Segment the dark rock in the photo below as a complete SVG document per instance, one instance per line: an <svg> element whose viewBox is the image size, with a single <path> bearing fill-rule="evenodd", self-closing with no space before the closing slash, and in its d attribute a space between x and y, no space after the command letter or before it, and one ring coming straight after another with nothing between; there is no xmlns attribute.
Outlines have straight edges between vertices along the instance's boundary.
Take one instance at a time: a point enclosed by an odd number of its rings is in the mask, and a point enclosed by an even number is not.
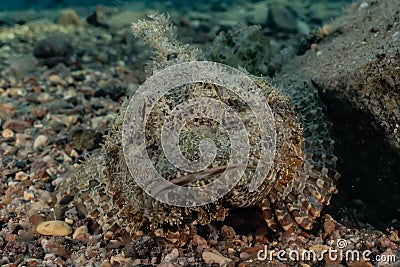
<svg viewBox="0 0 400 267"><path fill-rule="evenodd" d="M109 96L112 100L117 101L118 101L121 96L125 95L126 90L127 89L115 83L110 83L97 90L95 92L94 96L97 97L104 97Z"/></svg>
<svg viewBox="0 0 400 267"><path fill-rule="evenodd" d="M62 206L66 205L71 202L74 198L74 195L68 195L64 197L59 201L60 206L61 205Z"/></svg>
<svg viewBox="0 0 400 267"><path fill-rule="evenodd" d="M71 44L66 40L60 37L49 37L38 42L34 49L34 56L39 59L41 63L49 67L54 67L59 63L63 63L68 64L73 53L73 48Z"/></svg>
<svg viewBox="0 0 400 267"><path fill-rule="evenodd" d="M2 163L4 167L9 169L14 168L21 168L25 167L26 163L26 160L19 160L13 156L7 155L2 158Z"/></svg>
<svg viewBox="0 0 400 267"><path fill-rule="evenodd" d="M87 23L96 27L100 27L108 29L110 27L105 23L104 22L104 15L103 10L101 7L97 7L93 13L89 15L86 19Z"/></svg>
<svg viewBox="0 0 400 267"><path fill-rule="evenodd" d="M85 129L75 128L69 132L69 141L72 147L77 150L80 151L87 151L95 149L100 147L100 144L102 140L102 133L89 129Z"/></svg>
<svg viewBox="0 0 400 267"><path fill-rule="evenodd" d="M275 77L280 87L295 91L298 87L303 91L310 90L320 97L325 106L326 113L331 121L333 128L332 134L335 141L335 150L339 158L338 170L341 174L338 188L339 194L333 202L331 213L341 217L340 210L345 208L355 213L357 219L383 229L393 225L400 213L400 195L396 193L400 183L400 106L400 56L398 43L400 38L400 25L397 21L398 13L398 1L391 0L383 2L375 1L373 5L351 6L349 11L329 25L331 34L318 43L318 51L309 49L305 54L290 61L284 65L281 72ZM361 200L366 206L352 206L355 200Z"/></svg>

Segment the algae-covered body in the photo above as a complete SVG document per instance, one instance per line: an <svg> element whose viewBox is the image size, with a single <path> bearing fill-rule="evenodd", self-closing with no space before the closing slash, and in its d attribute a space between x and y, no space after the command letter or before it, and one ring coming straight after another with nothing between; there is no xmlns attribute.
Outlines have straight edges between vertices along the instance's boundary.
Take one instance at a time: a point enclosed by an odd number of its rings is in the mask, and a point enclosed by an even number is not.
<svg viewBox="0 0 400 267"><path fill-rule="evenodd" d="M192 173L183 172L168 161L163 149L160 130L165 120L177 105L200 97L208 97L222 102L236 111L247 130L250 149L247 167L241 179L229 193L211 203L202 206L182 207L165 204L149 196L136 182L127 166L122 145L122 130L125 113L128 109L128 100L123 103L119 114L111 126L102 149L85 162L77 172L64 181L58 190L56 208L75 207L98 223L104 232L122 230L132 233L143 227L153 230L170 225L183 229L187 223L205 224L215 220L224 220L230 209L237 207L260 206L267 224L273 230L279 229L279 225L286 231L293 231L298 228L310 229L314 220L318 217L323 206L328 204L332 194L336 192L335 181L338 177L335 167L336 157L332 154L333 144L325 130L320 128L325 126L320 113L320 108L312 105L301 114L297 114L298 106L313 100L304 96L294 94L299 99L289 99L280 91L264 79L252 77L272 111L276 134L276 152L270 170L264 174L265 180L255 191L249 192L249 182L256 166L260 160L260 129L250 108L239 97L222 86L205 83L194 83L176 88L159 100L147 118L145 127L146 149L155 169L166 179L177 184L195 187L206 184L217 178L227 167L231 152L227 133L215 121L205 118L199 118L190 122L181 129L179 143L183 155L190 160L198 159L201 155L198 148L201 140L209 138L217 145L216 155L213 162L204 170ZM139 21L131 26L135 35L141 37L155 49L154 61L147 71L149 75L174 64L199 60L198 51L187 45L183 46L176 41L175 30L167 17L160 15L153 15L150 20Z"/></svg>

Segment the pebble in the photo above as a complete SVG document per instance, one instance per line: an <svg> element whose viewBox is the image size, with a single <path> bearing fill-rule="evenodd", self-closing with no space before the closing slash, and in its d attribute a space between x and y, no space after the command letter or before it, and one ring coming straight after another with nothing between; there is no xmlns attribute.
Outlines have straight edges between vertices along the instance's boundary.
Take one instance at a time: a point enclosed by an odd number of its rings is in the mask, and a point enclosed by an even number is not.
<svg viewBox="0 0 400 267"><path fill-rule="evenodd" d="M7 128L3 130L2 133L2 137L7 140L13 139L15 137L15 133L10 129Z"/></svg>
<svg viewBox="0 0 400 267"><path fill-rule="evenodd" d="M16 107L16 105L14 103L0 102L0 111L3 113L10 113L14 112L14 111ZM6 101L11 101L11 99L9 98L7 98ZM1 88L0 91L1 93Z"/></svg>
<svg viewBox="0 0 400 267"><path fill-rule="evenodd" d="M46 255L45 253L44 260L49 260L50 259L51 260L55 258L55 255L52 253L47 253Z"/></svg>
<svg viewBox="0 0 400 267"><path fill-rule="evenodd" d="M164 261L165 262L172 262L176 260L179 256L179 250L176 248L174 248L170 253L165 256Z"/></svg>
<svg viewBox="0 0 400 267"><path fill-rule="evenodd" d="M113 231L107 231L104 235L104 239L106 240L110 240L112 237L113 239L114 233Z"/></svg>
<svg viewBox="0 0 400 267"><path fill-rule="evenodd" d="M114 249L119 248L123 246L122 242L118 240L113 239L109 241L109 244L107 244L107 248L109 248Z"/></svg>
<svg viewBox="0 0 400 267"><path fill-rule="evenodd" d="M51 83L55 85L60 84L62 84L62 80L58 75L54 74L53 74L49 76L48 79Z"/></svg>
<svg viewBox="0 0 400 267"><path fill-rule="evenodd" d="M16 147L9 145L5 143L1 143L0 148L4 151L3 154L4 155L13 155L17 149ZM3 161L4 163L4 159L3 157Z"/></svg>
<svg viewBox="0 0 400 267"><path fill-rule="evenodd" d="M78 158L79 157L79 153L74 149L72 149L70 153L70 156L73 158Z"/></svg>
<svg viewBox="0 0 400 267"><path fill-rule="evenodd" d="M40 262L36 259L28 259L24 260L26 261L28 267L33 267L38 265L39 263Z"/></svg>
<svg viewBox="0 0 400 267"><path fill-rule="evenodd" d="M9 129L14 131L18 133L22 133L27 128L31 126L27 123L27 122L19 120L7 120L3 125L3 129Z"/></svg>
<svg viewBox="0 0 400 267"><path fill-rule="evenodd" d="M359 11L363 9L365 9L370 5L366 2L362 2L364 3L361 3L359 7Z"/></svg>
<svg viewBox="0 0 400 267"><path fill-rule="evenodd" d="M246 252L241 252L240 255L240 259L245 260L247 260L251 255Z"/></svg>
<svg viewBox="0 0 400 267"><path fill-rule="evenodd" d="M208 264L216 263L220 265L218 266L227 266L232 260L229 259L219 254L217 254L213 252L206 251L202 253L202 257L204 261Z"/></svg>
<svg viewBox="0 0 400 267"><path fill-rule="evenodd" d="M63 25L67 25L82 26L82 23L79 17L76 12L72 9L65 9L60 11L60 16L58 22L59 24Z"/></svg>
<svg viewBox="0 0 400 267"><path fill-rule="evenodd" d="M49 252L57 256L60 256L64 258L69 258L71 255L71 253L67 248L65 244L63 244L62 240L58 239L60 240L49 239L51 240L46 240L46 242L42 242L42 247L43 247L45 251Z"/></svg>
<svg viewBox="0 0 400 267"><path fill-rule="evenodd" d="M88 237L88 229L86 225L84 225L79 227L78 227L73 234L73 240L77 240L82 241Z"/></svg>
<svg viewBox="0 0 400 267"><path fill-rule="evenodd" d="M29 136L23 133L17 133L15 137L15 146L18 147L25 146L27 145L27 141L29 138Z"/></svg>
<svg viewBox="0 0 400 267"><path fill-rule="evenodd" d="M46 111L44 109L38 108L31 108L32 115L36 118L38 119L42 119L46 114Z"/></svg>
<svg viewBox="0 0 400 267"><path fill-rule="evenodd" d="M58 236L66 236L72 233L72 230L70 226L65 222L57 220L53 220L55 221L49 221L43 222L39 224L36 230L39 234L45 235Z"/></svg>
<svg viewBox="0 0 400 267"><path fill-rule="evenodd" d="M70 58L73 53L73 48L71 44L66 40L60 37L54 37L49 37L40 41L35 45L34 50L34 56L42 62L45 65L49 67L53 67L60 63L68 63Z"/></svg>
<svg viewBox="0 0 400 267"><path fill-rule="evenodd" d="M141 259L134 259L132 263L133 265L131 266L136 266L141 264Z"/></svg>
<svg viewBox="0 0 400 267"><path fill-rule="evenodd" d="M113 265L118 263L122 264L120 263L125 263L126 261L125 255L123 253L113 256L111 256L110 261L111 264Z"/></svg>
<svg viewBox="0 0 400 267"><path fill-rule="evenodd" d="M29 177L30 176L26 173L22 171L18 171L20 172L17 172L15 176L15 180L19 181L23 181L28 179Z"/></svg>
<svg viewBox="0 0 400 267"><path fill-rule="evenodd" d="M196 246L200 247L199 246L207 247L207 241L202 237L196 234L193 237L193 242Z"/></svg>
<svg viewBox="0 0 400 267"><path fill-rule="evenodd" d="M65 220L64 220L67 224L71 225L75 222L73 220L69 218L65 218Z"/></svg>
<svg viewBox="0 0 400 267"><path fill-rule="evenodd" d="M63 151L61 151L61 153L63 157L63 161L66 162L72 162L73 161L71 157L70 157Z"/></svg>
<svg viewBox="0 0 400 267"><path fill-rule="evenodd" d="M34 198L34 194L26 191L25 190L23 196L24 200L28 201L33 199Z"/></svg>
<svg viewBox="0 0 400 267"><path fill-rule="evenodd" d="M34 148L38 148L43 147L48 144L48 137L44 135L40 135L38 136L37 136L34 142Z"/></svg>
<svg viewBox="0 0 400 267"><path fill-rule="evenodd" d="M106 17L104 13L104 9L103 6L99 5L100 6L97 6L94 12L86 18L87 23L97 27L109 28L107 24L105 23Z"/></svg>

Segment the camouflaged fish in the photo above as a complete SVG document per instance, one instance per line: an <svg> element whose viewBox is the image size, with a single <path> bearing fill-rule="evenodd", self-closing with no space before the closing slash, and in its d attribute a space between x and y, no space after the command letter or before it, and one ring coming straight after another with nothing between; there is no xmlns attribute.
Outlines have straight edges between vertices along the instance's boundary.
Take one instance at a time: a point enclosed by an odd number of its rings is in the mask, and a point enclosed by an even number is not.
<svg viewBox="0 0 400 267"><path fill-rule="evenodd" d="M339 176L335 169L337 159L333 154L333 141L329 135L329 126L325 121L316 93L294 88L280 90L262 78L252 77L254 82L262 92L273 114L276 131L276 151L271 169L266 173L264 182L254 191L250 193L248 185L259 159L260 130L249 107L234 94L222 86L204 83L195 83L176 88L166 95L155 105L148 118L146 126L146 148L153 165L164 178L178 185L185 186L194 186L210 182L226 170L230 155L229 138L220 125L206 118L200 118L184 126L180 133L180 148L187 159L195 159L199 157L199 141L209 137L218 147L215 158L208 168L199 172L188 173L180 170L170 163L163 152L160 129L165 119L176 105L197 97L209 97L223 102L236 111L248 130L251 147L248 164L243 176L233 189L223 197L209 204L195 207L179 207L165 204L151 197L139 187L129 172L124 156L122 145L122 128L124 117L128 104L128 100L123 103L119 114L111 125L102 149L93 155L73 174L68 177L58 189L56 206L59 210L74 207L99 224L104 233L115 233L119 231L125 231L131 234L144 228L154 231L163 227L175 226L183 230L188 223L206 224L212 221L223 221L232 208L255 206L260 207L266 224L272 231L281 230L293 232L297 229L310 229L324 206L329 204L332 194L337 192L335 184ZM188 45L182 45L176 40L175 29L167 16L156 14L150 16L150 20L143 20L133 24L132 29L135 35L142 38L155 49L154 61L146 68L149 76L161 69L179 63L194 61L199 59L199 51ZM160 191L169 189L159 187Z"/></svg>

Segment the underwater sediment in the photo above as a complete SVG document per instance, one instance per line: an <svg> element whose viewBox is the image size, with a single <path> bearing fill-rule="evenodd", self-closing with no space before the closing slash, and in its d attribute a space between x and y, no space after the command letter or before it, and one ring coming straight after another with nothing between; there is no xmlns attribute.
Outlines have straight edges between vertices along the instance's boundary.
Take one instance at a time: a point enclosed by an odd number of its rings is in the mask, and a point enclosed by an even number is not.
<svg viewBox="0 0 400 267"><path fill-rule="evenodd" d="M160 47L172 43L170 53L154 55L155 61L144 67L150 53L138 38L133 37L129 24L146 15L141 10L120 10L99 6L92 10L76 10L28 12L19 17L14 14L0 14L0 74L0 156L0 265L91 266L133 265L172 266L238 265L253 266L296 266L303 263L312 266L381 266L378 257L392 263L400 258L398 230L398 196L399 159L394 140L398 106L398 55L395 49L398 43L398 1L357 1L340 17L315 32L306 31L326 20L315 15L329 16L337 2L295 1L278 1L272 9L262 1L251 1L242 6L226 6L218 0L216 13L201 14L208 8L204 2L195 3L203 11L186 13L172 12L171 17L177 26L179 43L173 38L158 43ZM238 196L229 195L202 208L174 208L154 200L133 182L122 152L123 115L129 107L129 96L157 70L162 70L180 62L206 59L224 63L239 69L257 85L274 114L277 131L277 155L263 189L249 194L246 186L255 166L249 163L242 182L234 189ZM147 150L157 169L174 183L193 188L212 181L225 169L232 151L229 147L229 136L220 124L206 118L188 123L182 130L180 142L183 154L193 161L201 157L200 141L208 138L218 145L215 162L204 171L194 172L178 171L161 151L159 125L169 112L182 103L200 96L218 100L235 109L250 131L250 143L260 143L259 128L248 104L223 86L198 82L177 88L162 98L149 115L146 140ZM270 251L295 249L319 252L324 249L336 249L344 240L348 250L371 251L371 260L361 261L333 259L289 261L257 259L257 252L266 248ZM322 210L320 218L315 218L323 204L327 204L330 194L324 198L324 183L312 177L323 177L322 181L330 183L335 175L328 170L338 170L342 177L335 182L338 192ZM299 33L307 36L301 41L301 56L292 59L296 50L286 44L298 42ZM248 23L256 22L262 26L238 26L231 28L232 18ZM255 145L250 152L250 160L257 163L260 154ZM275 75L274 79L254 77L246 72L256 75ZM169 187L154 187L168 192ZM291 17L278 17L280 12ZM240 17L243 10L250 13Z"/></svg>
<svg viewBox="0 0 400 267"><path fill-rule="evenodd" d="M315 91L324 104L326 113L333 126L332 136L336 143L336 152L341 160L337 168L343 176L339 188L343 193L338 195L336 210L348 208L357 212L362 221L384 228L393 223L398 225L399 211L400 169L398 164L400 157L399 127L400 123L400 98L399 83L400 74L399 33L400 27L396 17L400 11L397 1L388 1L377 4L373 1L363 4L353 4L343 19L336 20L329 25L332 33L314 49L294 59L283 67L281 71L275 78L285 88L295 87Z"/></svg>

